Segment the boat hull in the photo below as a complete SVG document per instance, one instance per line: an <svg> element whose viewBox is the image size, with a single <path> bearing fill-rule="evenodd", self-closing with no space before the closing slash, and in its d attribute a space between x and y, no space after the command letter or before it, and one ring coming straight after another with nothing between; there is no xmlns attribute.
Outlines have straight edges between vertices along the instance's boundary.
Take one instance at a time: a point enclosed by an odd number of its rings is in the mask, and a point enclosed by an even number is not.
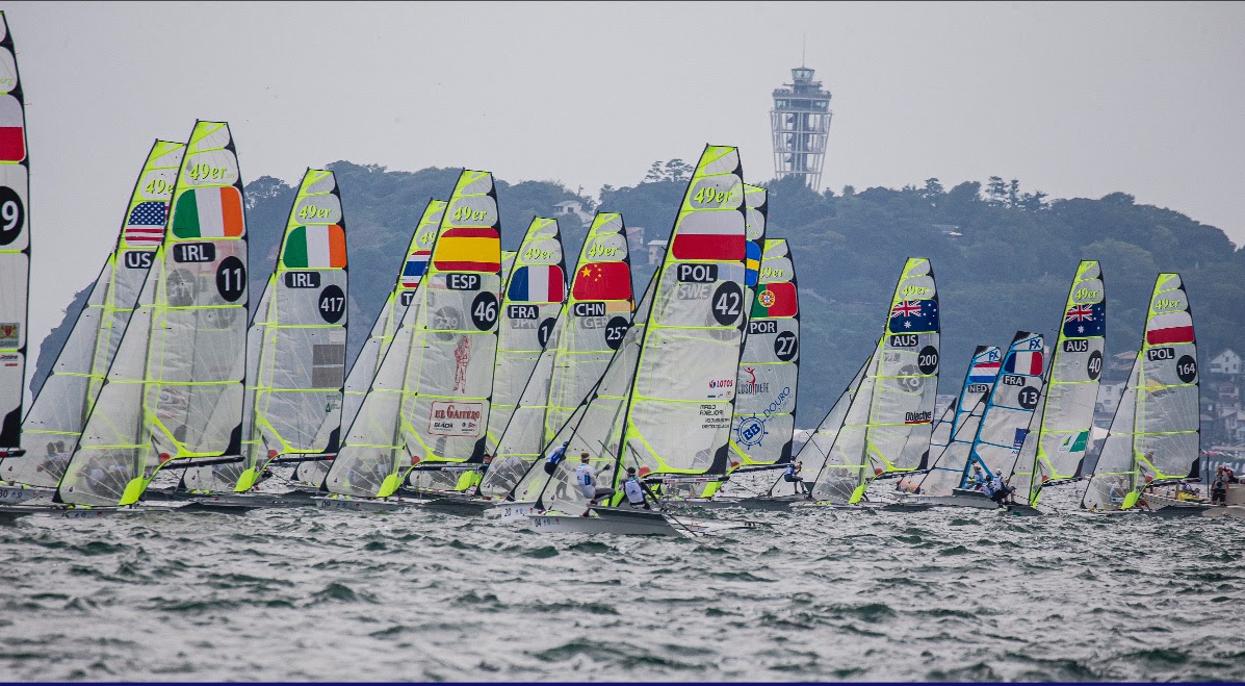
<svg viewBox="0 0 1245 686"><path fill-rule="evenodd" d="M327 510L338 510L370 512L394 512L422 506L429 502L424 500L405 498L393 498L384 500L361 498L347 498L320 496L316 496L312 498L318 509Z"/></svg>
<svg viewBox="0 0 1245 686"><path fill-rule="evenodd" d="M656 512L619 510L607 508L593 508L590 516L578 516L558 514L528 514L529 527L537 532L548 533L572 533L661 536L683 536L687 535L681 528L677 529L666 516Z"/></svg>
<svg viewBox="0 0 1245 686"><path fill-rule="evenodd" d="M314 500L315 494L301 491L292 491L288 493L277 494L263 493L247 493L219 494L207 496L196 496L189 499L196 507L213 510L227 510L244 511L256 509L310 507L316 504Z"/></svg>
<svg viewBox="0 0 1245 686"><path fill-rule="evenodd" d="M443 497L430 499L423 507L428 510L442 513L472 517L479 516L494 506L494 502L463 496L447 496Z"/></svg>
<svg viewBox="0 0 1245 686"><path fill-rule="evenodd" d="M24 516L50 517L61 519L92 519L117 516L133 516L183 511L192 504L188 501L164 501L148 502L144 501L136 505L121 507L104 506L96 507L75 507L59 505L16 505L0 507L0 512L5 517L13 518Z"/></svg>
<svg viewBox="0 0 1245 686"><path fill-rule="evenodd" d="M936 496L906 493L897 495L893 501L887 505L887 509L896 510L906 508L912 508L927 509L933 507L963 507L988 510L999 509L1000 505L984 494L979 492L956 489L951 495L943 496Z"/></svg>
<svg viewBox="0 0 1245 686"><path fill-rule="evenodd" d="M488 521L496 523L507 524L521 523L526 524L528 515L538 514L535 501L521 501L519 502L506 502L496 503L482 512L483 517Z"/></svg>
<svg viewBox="0 0 1245 686"><path fill-rule="evenodd" d="M55 494L55 489L37 487L13 485L0 486L0 504L8 505L21 503L32 499L44 497L51 498Z"/></svg>

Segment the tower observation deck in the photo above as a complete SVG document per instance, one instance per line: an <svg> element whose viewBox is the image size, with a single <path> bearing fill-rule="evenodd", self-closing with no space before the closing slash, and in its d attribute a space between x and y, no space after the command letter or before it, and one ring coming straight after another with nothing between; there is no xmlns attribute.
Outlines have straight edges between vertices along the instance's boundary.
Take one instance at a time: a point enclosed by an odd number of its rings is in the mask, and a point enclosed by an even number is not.
<svg viewBox="0 0 1245 686"><path fill-rule="evenodd" d="M800 177L809 188L819 191L832 112L829 108L831 93L823 89L821 82L813 80L814 69L803 66L792 68L792 82L774 90L771 120L776 177L781 178L794 175Z"/></svg>

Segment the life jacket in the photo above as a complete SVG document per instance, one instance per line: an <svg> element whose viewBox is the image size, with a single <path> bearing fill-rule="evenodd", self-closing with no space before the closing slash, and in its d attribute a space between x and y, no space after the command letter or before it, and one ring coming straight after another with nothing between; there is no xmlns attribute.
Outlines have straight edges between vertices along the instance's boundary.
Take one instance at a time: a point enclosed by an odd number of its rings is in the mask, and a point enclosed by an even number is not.
<svg viewBox="0 0 1245 686"><path fill-rule="evenodd" d="M642 486L637 477L630 477L624 482L623 489L629 503L635 505L643 504L645 499Z"/></svg>
<svg viewBox="0 0 1245 686"><path fill-rule="evenodd" d="M575 474L576 484L580 486L589 486L593 485L593 475L591 467L586 464L581 464L576 470Z"/></svg>

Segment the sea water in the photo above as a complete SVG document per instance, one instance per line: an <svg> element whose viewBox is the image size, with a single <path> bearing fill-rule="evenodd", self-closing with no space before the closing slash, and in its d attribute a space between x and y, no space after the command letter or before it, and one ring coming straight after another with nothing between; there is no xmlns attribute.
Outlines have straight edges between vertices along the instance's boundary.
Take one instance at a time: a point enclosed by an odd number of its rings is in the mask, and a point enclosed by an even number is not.
<svg viewBox="0 0 1245 686"><path fill-rule="evenodd" d="M411 510L388 513L353 513L306 508L230 514L177 512L87 520L28 517L0 527L0 665L6 679L349 680L706 680L1245 679L1245 520L1072 515L1021 517L999 511L945 509L911 512L801 508L788 512L719 511L709 516L757 521L761 526L696 539L542 534L498 526L482 519Z"/></svg>

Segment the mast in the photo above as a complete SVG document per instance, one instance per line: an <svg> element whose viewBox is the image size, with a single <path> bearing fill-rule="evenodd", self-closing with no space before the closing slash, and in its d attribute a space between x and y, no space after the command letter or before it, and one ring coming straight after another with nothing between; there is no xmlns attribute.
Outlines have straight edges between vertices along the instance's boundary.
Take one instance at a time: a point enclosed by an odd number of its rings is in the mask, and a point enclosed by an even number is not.
<svg viewBox="0 0 1245 686"><path fill-rule="evenodd" d="M1033 415L1040 401L1042 394L1047 354L1042 334L1023 331L1017 331L1005 357L1000 375L991 390L958 485L959 489L966 487L974 464L982 466L986 477L993 478L996 474L1011 468L1029 431Z"/></svg>
<svg viewBox="0 0 1245 686"><path fill-rule="evenodd" d="M932 461L926 473L917 485L917 492L929 495L951 495L954 489L960 486L973 443L978 431L987 400L995 384L1002 366L1002 354L997 346L977 346L965 375L961 390L952 409L953 417L946 441ZM932 447L939 447L938 443L931 443Z"/></svg>

